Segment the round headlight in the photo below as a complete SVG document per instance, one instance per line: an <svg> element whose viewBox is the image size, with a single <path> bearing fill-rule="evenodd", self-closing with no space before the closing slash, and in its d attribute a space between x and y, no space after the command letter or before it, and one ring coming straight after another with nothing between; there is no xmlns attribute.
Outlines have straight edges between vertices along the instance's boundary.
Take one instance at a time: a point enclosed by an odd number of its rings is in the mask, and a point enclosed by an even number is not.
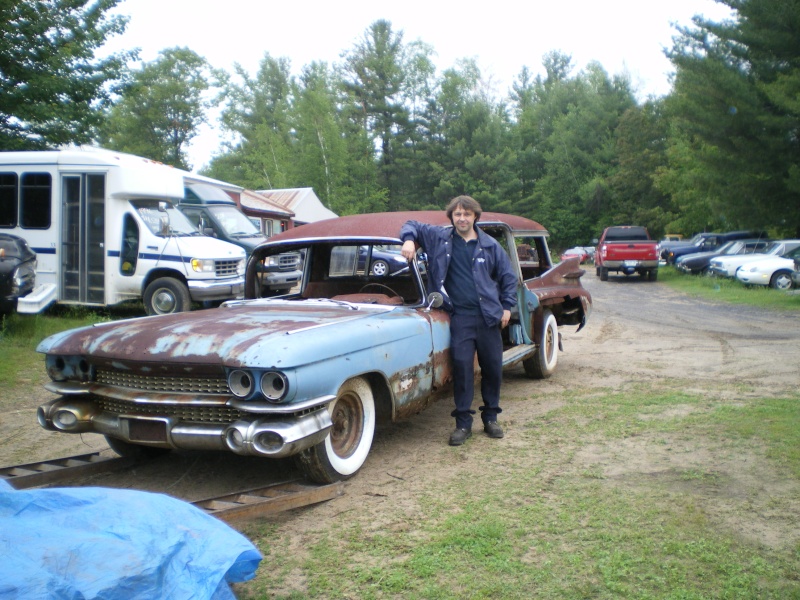
<svg viewBox="0 0 800 600"><path fill-rule="evenodd" d="M261 390L263 395L270 401L278 401L285 397L288 391L288 382L285 376L279 372L270 371L264 373L261 378Z"/></svg>
<svg viewBox="0 0 800 600"><path fill-rule="evenodd" d="M253 379L248 372L241 370L233 370L228 377L228 385L232 393L236 396L242 398L249 396L253 390Z"/></svg>

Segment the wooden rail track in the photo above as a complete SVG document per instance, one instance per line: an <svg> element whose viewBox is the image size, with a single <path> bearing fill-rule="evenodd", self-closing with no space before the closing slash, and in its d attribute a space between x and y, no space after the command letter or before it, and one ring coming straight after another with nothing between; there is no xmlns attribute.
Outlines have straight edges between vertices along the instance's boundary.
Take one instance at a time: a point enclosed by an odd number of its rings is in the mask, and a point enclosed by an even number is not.
<svg viewBox="0 0 800 600"><path fill-rule="evenodd" d="M296 479L192 502L198 508L211 515L227 522L260 517L333 499L344 494L343 482L323 485ZM104 456L98 452L0 468L0 478L18 490L54 485L88 475L124 469L136 464L137 460L129 457Z"/></svg>

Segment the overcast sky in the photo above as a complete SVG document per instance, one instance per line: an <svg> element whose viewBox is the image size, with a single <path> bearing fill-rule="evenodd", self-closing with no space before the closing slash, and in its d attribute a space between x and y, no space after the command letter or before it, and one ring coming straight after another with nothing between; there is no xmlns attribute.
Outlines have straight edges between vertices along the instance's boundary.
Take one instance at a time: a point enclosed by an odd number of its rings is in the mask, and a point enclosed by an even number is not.
<svg viewBox="0 0 800 600"><path fill-rule="evenodd" d="M553 49L571 55L577 72L593 60L599 62L610 75L627 73L640 99L668 94L671 64L664 55L664 48L671 48L676 23L687 26L698 13L716 21L729 15L727 8L712 0L492 0L480 4L437 0L401 0L393 2L370 0L309 1L297 0L229 0L214 3L195 0L124 0L116 11L131 18L125 35L116 37L106 46L111 51L138 46L144 61L154 60L162 48L188 47L217 68L228 70L237 62L253 75L265 53L290 59L294 73L313 61L338 62L341 55L359 42L370 25L381 18L389 21L395 31L403 31L405 42L420 40L433 47L438 72L453 66L459 58L475 58L485 79L493 82L500 96L504 96L524 65L535 75L542 72L542 56ZM196 170L208 162L219 145L218 133L207 127L191 146L190 159Z"/></svg>

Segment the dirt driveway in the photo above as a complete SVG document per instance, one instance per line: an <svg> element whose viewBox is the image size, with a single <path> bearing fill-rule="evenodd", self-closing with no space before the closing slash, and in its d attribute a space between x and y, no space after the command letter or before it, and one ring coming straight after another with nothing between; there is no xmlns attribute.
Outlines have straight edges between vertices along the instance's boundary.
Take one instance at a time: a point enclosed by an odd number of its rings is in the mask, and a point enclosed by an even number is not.
<svg viewBox="0 0 800 600"><path fill-rule="evenodd" d="M554 405L552 399L573 388L606 392L635 385L657 384L735 402L738 393L768 397L797 392L800 375L800 315L729 305L687 298L662 284L615 276L601 283L591 269L583 279L594 298L594 310L585 329L578 333L573 326L562 331L564 348L556 375L546 381L530 381L519 367L507 373L503 390L505 410L500 418L508 433L502 444L521 444L515 433L516 425L546 414ZM360 473L346 484L345 496L312 508L284 515L300 531L321 519L347 512L379 524L388 507L393 512L413 505L418 491L450 478L462 476L491 441L478 435L458 453L445 444L452 426L449 401L442 400L422 414L379 431L367 463ZM289 463L240 458L224 454L173 454L126 472L98 475L80 484L146 489L194 500L299 476ZM46 379L43 371L32 375L25 398L4 398L0 435L0 467L107 448L100 435L75 436L44 432L35 422L35 408L51 395L41 388ZM697 451L665 455L632 440L624 447L586 449L579 458L611 475L626 471L650 473L674 467L676 461L704 461ZM786 515L795 525L788 527L784 521L749 522L747 527L760 542L800 540L798 515ZM751 470L734 475L757 506L761 499L768 505L769 485L785 486L785 481L754 481ZM732 462L729 469L740 471Z"/></svg>

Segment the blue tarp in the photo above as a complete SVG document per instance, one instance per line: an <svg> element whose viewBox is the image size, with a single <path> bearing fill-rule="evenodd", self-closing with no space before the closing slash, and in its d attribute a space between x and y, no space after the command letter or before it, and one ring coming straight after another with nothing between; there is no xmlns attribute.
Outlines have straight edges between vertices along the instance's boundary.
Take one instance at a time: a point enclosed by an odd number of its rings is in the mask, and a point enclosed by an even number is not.
<svg viewBox="0 0 800 600"><path fill-rule="evenodd" d="M188 503L165 495L139 491L102 488L57 488L15 491L6 481L0 481L0 599L44 598L70 600L101 598L105 600L158 599L230 599L235 598L227 583L246 581L254 577L262 556L251 542L226 524Z"/></svg>

